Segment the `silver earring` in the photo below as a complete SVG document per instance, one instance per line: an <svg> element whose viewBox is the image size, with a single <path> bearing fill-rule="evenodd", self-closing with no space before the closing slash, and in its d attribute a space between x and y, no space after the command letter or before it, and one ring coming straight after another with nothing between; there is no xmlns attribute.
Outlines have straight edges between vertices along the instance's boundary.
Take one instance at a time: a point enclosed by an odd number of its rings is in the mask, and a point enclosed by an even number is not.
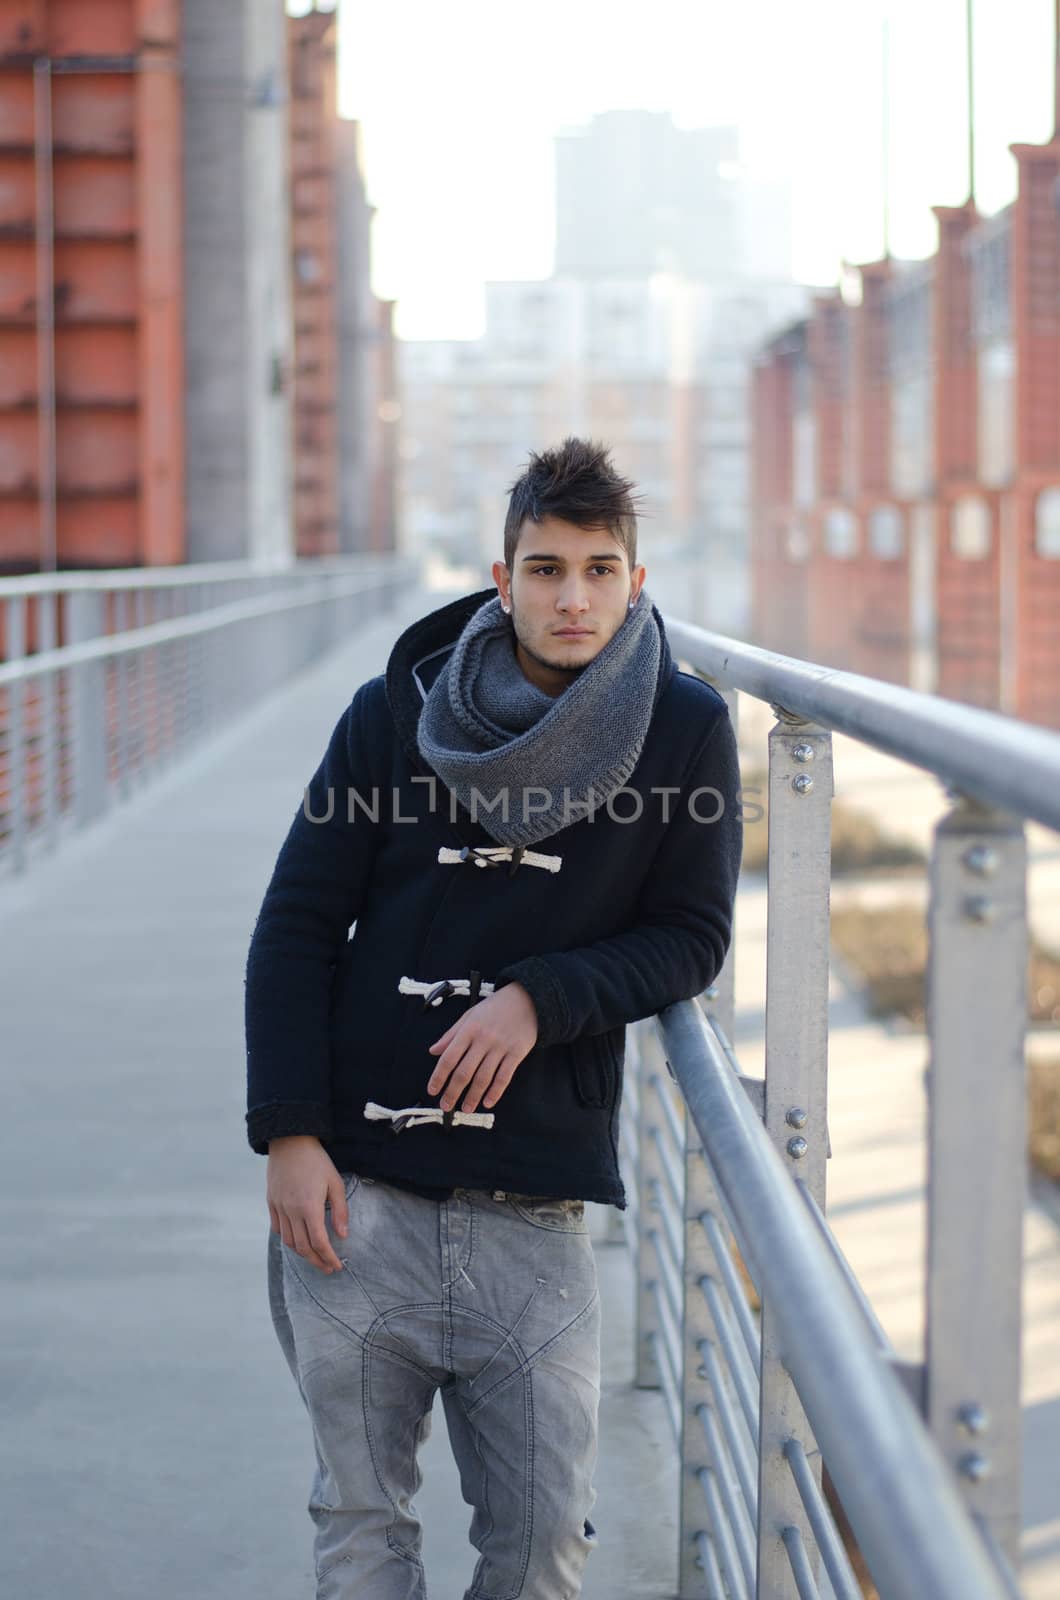
<svg viewBox="0 0 1060 1600"><path fill-rule="evenodd" d="M510 607L502 603L502 611L506 613L510 613Z"/></svg>

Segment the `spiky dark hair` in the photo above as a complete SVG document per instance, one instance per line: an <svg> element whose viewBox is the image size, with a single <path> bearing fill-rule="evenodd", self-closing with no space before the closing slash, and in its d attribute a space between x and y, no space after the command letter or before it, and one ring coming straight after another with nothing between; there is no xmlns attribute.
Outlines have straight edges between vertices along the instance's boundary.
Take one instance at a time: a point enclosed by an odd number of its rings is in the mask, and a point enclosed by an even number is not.
<svg viewBox="0 0 1060 1600"><path fill-rule="evenodd" d="M568 435L559 447L540 452L531 452L527 467L511 486L504 531L504 563L511 572L520 530L527 519L537 524L550 515L584 528L607 528L624 548L630 569L636 564L637 518L633 483L619 475L604 444Z"/></svg>

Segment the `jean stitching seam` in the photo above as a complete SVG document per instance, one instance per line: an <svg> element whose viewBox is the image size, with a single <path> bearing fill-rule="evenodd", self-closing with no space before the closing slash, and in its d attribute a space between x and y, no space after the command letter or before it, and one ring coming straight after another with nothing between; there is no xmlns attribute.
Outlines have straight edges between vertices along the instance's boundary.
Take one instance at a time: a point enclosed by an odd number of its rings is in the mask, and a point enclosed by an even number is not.
<svg viewBox="0 0 1060 1600"><path fill-rule="evenodd" d="M521 1365L500 1379L476 1401L475 1405L468 1414L472 1415L523 1372L529 1373L545 1353L552 1349L555 1344L579 1326L590 1314L600 1299L598 1286L590 1299L576 1316L542 1345L528 1358L519 1346Z"/></svg>

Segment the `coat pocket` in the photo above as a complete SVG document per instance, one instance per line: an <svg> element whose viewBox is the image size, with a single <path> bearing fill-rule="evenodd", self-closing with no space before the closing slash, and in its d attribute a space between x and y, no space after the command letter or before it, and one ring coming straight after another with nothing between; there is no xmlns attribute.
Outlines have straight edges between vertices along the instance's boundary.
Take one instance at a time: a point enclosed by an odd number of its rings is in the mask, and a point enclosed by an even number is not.
<svg viewBox="0 0 1060 1600"><path fill-rule="evenodd" d="M609 1036L605 1034L582 1036L574 1042L574 1080L577 1097L583 1105L600 1108L610 1104L614 1079L614 1065Z"/></svg>

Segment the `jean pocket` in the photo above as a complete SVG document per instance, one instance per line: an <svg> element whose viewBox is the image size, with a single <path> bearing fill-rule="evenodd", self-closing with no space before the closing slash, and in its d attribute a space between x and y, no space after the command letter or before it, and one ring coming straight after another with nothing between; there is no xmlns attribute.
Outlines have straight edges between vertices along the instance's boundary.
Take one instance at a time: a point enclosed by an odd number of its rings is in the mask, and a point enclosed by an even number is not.
<svg viewBox="0 0 1060 1600"><path fill-rule="evenodd" d="M351 1172L339 1173L344 1187L345 1200L349 1203L362 1180L359 1174ZM330 1200L325 1202L325 1210L330 1212L331 1208Z"/></svg>
<svg viewBox="0 0 1060 1600"><path fill-rule="evenodd" d="M509 1195L508 1199L514 1210L525 1220L534 1226L552 1231L571 1232L583 1232L587 1229L584 1201L580 1199L565 1199L548 1196Z"/></svg>

